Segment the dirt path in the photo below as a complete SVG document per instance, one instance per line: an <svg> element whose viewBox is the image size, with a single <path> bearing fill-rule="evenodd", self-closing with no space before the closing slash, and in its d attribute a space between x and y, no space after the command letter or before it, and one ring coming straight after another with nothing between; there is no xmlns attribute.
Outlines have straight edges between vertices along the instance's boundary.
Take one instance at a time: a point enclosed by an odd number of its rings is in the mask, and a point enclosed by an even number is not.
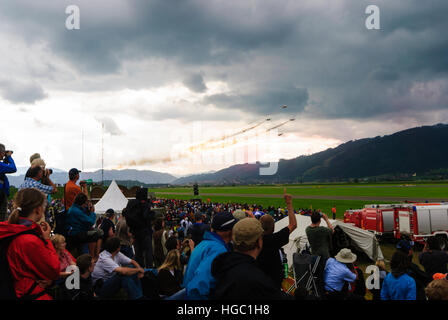
<svg viewBox="0 0 448 320"><path fill-rule="evenodd" d="M357 196L343 196L311 195L293 195L292 197L295 199L312 199L335 200L349 200L372 201L378 201L401 202L408 201L423 202L427 201L432 202L438 202L447 201L447 199L433 198L420 198L398 197L391 197ZM224 193L201 193L200 196L214 196L237 197L242 197L265 198L283 198L283 195L279 194L246 194ZM177 195L194 196L190 193L170 192L156 192L157 195Z"/></svg>

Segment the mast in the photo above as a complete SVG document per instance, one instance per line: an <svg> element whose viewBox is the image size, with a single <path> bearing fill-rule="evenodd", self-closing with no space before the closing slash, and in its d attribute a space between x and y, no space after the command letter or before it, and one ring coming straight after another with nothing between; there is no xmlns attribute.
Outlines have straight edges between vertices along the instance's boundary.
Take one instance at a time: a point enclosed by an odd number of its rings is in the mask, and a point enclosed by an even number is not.
<svg viewBox="0 0 448 320"><path fill-rule="evenodd" d="M101 132L102 136L102 167L101 171L102 179L102 186L104 186L104 123L102 123L102 134Z"/></svg>

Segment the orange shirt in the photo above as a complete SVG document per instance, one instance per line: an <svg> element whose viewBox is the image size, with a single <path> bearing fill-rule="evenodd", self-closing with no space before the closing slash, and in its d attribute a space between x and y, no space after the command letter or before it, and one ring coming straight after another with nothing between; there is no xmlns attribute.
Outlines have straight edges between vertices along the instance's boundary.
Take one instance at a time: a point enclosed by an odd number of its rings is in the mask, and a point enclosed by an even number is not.
<svg viewBox="0 0 448 320"><path fill-rule="evenodd" d="M78 194L82 192L80 186L76 185L72 180L68 181L65 187L64 204L65 204L66 212L73 204L74 200Z"/></svg>

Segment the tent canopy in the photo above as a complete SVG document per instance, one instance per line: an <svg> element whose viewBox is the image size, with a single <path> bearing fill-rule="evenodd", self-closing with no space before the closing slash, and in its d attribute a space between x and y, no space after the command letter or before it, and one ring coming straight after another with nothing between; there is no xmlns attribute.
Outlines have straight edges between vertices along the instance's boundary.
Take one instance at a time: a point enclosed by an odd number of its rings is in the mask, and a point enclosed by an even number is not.
<svg viewBox="0 0 448 320"><path fill-rule="evenodd" d="M111 208L116 212L121 213L123 209L127 206L128 200L123 194L114 179L107 190L99 201L99 202L95 204L95 212L99 214L104 214L107 210Z"/></svg>
<svg viewBox="0 0 448 320"><path fill-rule="evenodd" d="M345 234L351 238L353 244L360 250L366 253L369 258L374 261L381 259L384 259L381 249L374 234L370 232L340 221L330 219L331 224L335 227L338 226L343 230ZM288 265L291 266L293 261L293 253L298 252L298 247L302 248L307 244L309 244L305 230L311 223L311 217L296 214L297 224L297 228L289 235L289 243L283 247L286 254L287 255ZM275 223L275 233L283 228L288 226L288 216ZM321 226L326 226L325 221L321 221Z"/></svg>

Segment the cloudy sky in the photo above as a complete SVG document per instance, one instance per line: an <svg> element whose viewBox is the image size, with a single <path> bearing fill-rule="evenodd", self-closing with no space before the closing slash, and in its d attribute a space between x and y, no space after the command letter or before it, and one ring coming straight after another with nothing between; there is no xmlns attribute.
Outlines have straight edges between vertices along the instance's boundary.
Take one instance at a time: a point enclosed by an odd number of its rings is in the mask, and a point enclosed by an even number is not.
<svg viewBox="0 0 448 320"><path fill-rule="evenodd" d="M349 140L388 134L411 127L448 122L448 19L448 2L444 0L361 1L357 0L115 0L101 1L1 0L0 5L0 109L3 121L0 130L1 143L14 150L14 158L19 166L27 166L30 154L39 151L49 167L64 169L75 167L91 170L101 168L102 145L104 145L104 167L148 169L181 175L219 169L235 163L258 160L267 161L313 153ZM380 30L368 30L364 24L368 16L364 11L372 3L380 8ZM68 30L66 7L76 5L80 11L80 30Z"/></svg>

